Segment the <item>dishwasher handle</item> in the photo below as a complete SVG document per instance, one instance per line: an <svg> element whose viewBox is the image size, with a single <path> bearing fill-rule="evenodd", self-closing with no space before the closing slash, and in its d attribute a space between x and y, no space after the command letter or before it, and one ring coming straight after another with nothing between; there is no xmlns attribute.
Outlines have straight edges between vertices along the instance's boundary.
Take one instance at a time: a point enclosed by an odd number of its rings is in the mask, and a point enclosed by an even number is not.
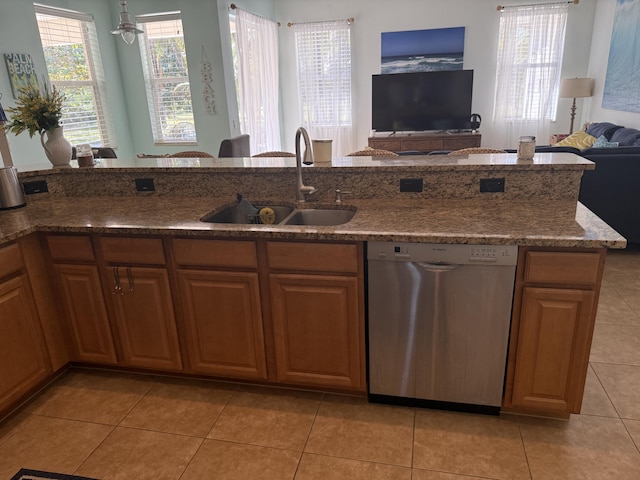
<svg viewBox="0 0 640 480"><path fill-rule="evenodd" d="M459 264L437 263L423 262L419 262L415 264L428 271L433 272L446 272L455 270L463 266Z"/></svg>

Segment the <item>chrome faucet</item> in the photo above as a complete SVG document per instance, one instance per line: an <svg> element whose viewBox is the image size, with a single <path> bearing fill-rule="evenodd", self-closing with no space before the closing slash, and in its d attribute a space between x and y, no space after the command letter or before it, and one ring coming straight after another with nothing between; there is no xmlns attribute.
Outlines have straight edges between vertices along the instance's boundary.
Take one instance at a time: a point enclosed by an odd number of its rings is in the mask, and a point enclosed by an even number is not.
<svg viewBox="0 0 640 480"><path fill-rule="evenodd" d="M308 186L304 185L302 177L302 163L309 164L314 164L314 158L313 151L306 128L299 127L296 133L295 140L296 162L297 181L296 198L297 202L306 202L306 196L316 192L316 188L312 186ZM305 144L304 161L303 163L300 147L300 136L302 135Z"/></svg>

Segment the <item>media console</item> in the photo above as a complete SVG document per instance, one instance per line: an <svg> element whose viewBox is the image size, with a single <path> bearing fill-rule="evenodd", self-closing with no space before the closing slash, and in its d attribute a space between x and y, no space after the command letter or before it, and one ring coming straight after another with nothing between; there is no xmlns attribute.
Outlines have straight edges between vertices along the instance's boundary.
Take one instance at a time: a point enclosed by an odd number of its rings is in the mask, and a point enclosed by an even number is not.
<svg viewBox="0 0 640 480"><path fill-rule="evenodd" d="M481 143L481 134L467 132L465 133L422 133L398 134L387 136L376 136L368 138L368 146L372 148L388 150L393 152L410 151L418 151L426 153L436 150L455 150L474 147L480 147Z"/></svg>

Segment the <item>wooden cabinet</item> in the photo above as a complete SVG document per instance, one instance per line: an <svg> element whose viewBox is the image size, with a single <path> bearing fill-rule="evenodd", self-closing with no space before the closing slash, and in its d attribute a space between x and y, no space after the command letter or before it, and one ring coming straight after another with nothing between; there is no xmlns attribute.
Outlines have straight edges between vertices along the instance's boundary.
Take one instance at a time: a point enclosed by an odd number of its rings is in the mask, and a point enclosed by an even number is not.
<svg viewBox="0 0 640 480"><path fill-rule="evenodd" d="M178 289L185 335L189 372L233 378L266 379L267 373L259 279L255 241L244 241L176 239L172 241L174 258L178 266L177 273Z"/></svg>
<svg viewBox="0 0 640 480"><path fill-rule="evenodd" d="M351 390L362 391L366 388L365 379L363 297L361 250L360 244L331 244L296 242L267 242L267 260L269 268L269 283L277 381L285 383L328 387Z"/></svg>
<svg viewBox="0 0 640 480"><path fill-rule="evenodd" d="M504 409L508 411L564 417L580 411L587 369L605 253L604 249L579 252L538 250L520 248L519 258L504 403Z"/></svg>
<svg viewBox="0 0 640 480"><path fill-rule="evenodd" d="M391 136L385 136L369 137L368 142L368 146L376 149L382 149L395 152L406 151L418 151L426 153L437 150L449 150L451 151L465 148L480 147L481 143L481 134L475 133L416 133L414 134L399 134Z"/></svg>
<svg viewBox="0 0 640 480"><path fill-rule="evenodd" d="M52 372L32 292L24 269L21 253L17 243L0 249L0 416L21 398L43 381Z"/></svg>
<svg viewBox="0 0 640 480"><path fill-rule="evenodd" d="M105 262L103 267L108 289L110 293L109 306L113 325L118 336L123 365L157 370L178 371L182 370L182 362L179 344L168 272L164 266L165 260L161 239L126 237L99 237L100 252ZM137 266L144 263L150 266Z"/></svg>
<svg viewBox="0 0 640 480"><path fill-rule="evenodd" d="M92 240L88 235L48 235L47 242L57 280L59 297L65 311L68 330L73 350L72 360L101 364L117 364L117 358L99 272L95 258Z"/></svg>

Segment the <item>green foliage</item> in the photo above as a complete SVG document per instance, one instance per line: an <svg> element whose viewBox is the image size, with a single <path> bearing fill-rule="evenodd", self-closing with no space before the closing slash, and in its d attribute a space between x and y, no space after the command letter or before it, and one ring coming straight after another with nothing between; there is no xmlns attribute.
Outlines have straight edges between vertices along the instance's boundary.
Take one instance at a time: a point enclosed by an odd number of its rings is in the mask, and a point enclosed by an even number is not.
<svg viewBox="0 0 640 480"><path fill-rule="evenodd" d="M15 108L8 108L7 111L11 118L11 122L6 125L5 129L17 135L25 131L29 132L30 137L34 137L35 133L51 132L60 126L60 120L62 116L62 108L64 99L64 95L57 90L54 85L51 92L45 83L44 93L34 87L21 88Z"/></svg>

